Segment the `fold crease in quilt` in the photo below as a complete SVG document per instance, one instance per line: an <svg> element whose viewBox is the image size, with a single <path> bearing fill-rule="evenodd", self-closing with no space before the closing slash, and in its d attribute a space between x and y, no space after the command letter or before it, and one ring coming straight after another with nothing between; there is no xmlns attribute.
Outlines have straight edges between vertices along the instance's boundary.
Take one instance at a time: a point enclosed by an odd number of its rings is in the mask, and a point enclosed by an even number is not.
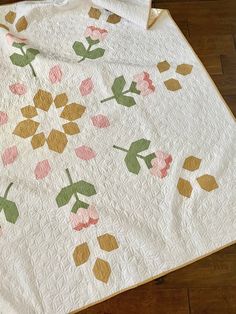
<svg viewBox="0 0 236 314"><path fill-rule="evenodd" d="M148 30L120 12L108 11L104 1L70 0L57 6L54 1L31 1L0 7L0 266L0 312L4 314L14 313L61 314L80 310L195 261L235 242L236 218L236 165L235 150L236 134L235 121L210 77L167 11L154 9L150 15L158 17ZM114 6L121 1L109 1Z"/></svg>

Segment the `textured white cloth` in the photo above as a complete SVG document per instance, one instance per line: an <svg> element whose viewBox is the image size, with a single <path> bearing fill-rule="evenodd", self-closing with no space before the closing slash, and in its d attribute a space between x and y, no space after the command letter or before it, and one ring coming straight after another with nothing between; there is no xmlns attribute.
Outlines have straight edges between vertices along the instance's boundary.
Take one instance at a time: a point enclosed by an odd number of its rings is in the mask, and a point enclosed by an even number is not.
<svg viewBox="0 0 236 314"><path fill-rule="evenodd" d="M151 8L151 4L152 0L93 0L93 3L110 11L142 27L147 28L148 28L148 24Z"/></svg>
<svg viewBox="0 0 236 314"><path fill-rule="evenodd" d="M0 313L62 314L85 307L178 268L236 241L236 181L235 149L236 135L235 122L211 79L167 11L163 11L152 28L148 31L122 18L110 17L111 13L96 7L88 0L71 0L65 5L34 1L0 7L0 256Z"/></svg>

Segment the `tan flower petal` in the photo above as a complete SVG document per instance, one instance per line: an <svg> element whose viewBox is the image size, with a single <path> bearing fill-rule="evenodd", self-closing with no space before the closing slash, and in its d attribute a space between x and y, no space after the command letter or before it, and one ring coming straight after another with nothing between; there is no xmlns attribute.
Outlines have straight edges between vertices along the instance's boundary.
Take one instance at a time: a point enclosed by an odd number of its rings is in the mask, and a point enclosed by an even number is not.
<svg viewBox="0 0 236 314"><path fill-rule="evenodd" d="M203 189L209 192L211 192L213 190L218 188L218 185L214 177L215 176L213 176L206 174L205 175L201 175L203 176L197 178L197 181L201 187Z"/></svg>
<svg viewBox="0 0 236 314"><path fill-rule="evenodd" d="M74 251L73 254L73 258L76 266L79 266L87 262L89 258L90 254L90 251L87 243L83 243L83 244L77 246Z"/></svg>
<svg viewBox="0 0 236 314"><path fill-rule="evenodd" d="M67 97L66 93L62 93L62 94L56 96L54 100L55 106L58 108L62 107L66 105L68 101L68 97Z"/></svg>
<svg viewBox="0 0 236 314"><path fill-rule="evenodd" d="M63 128L66 134L70 135L74 135L79 133L80 131L79 127L78 127L77 123L71 122L65 124L64 123Z"/></svg>
<svg viewBox="0 0 236 314"><path fill-rule="evenodd" d="M64 150L66 146L68 141L66 135L63 133L57 130L53 129L50 133L47 139L47 142L49 149L58 153L62 153Z"/></svg>
<svg viewBox="0 0 236 314"><path fill-rule="evenodd" d="M180 194L183 196L190 198L192 191L192 187L189 181L185 180L181 178L180 177L177 185L177 188Z"/></svg>
<svg viewBox="0 0 236 314"><path fill-rule="evenodd" d="M109 263L103 259L97 258L97 259L93 268L93 272L96 279L105 283L107 283L109 279L111 273L111 269Z"/></svg>
<svg viewBox="0 0 236 314"><path fill-rule="evenodd" d="M36 94L34 97L34 101L35 107L39 108L40 109L46 111L48 111L50 107L53 102L53 99L51 93L48 92L40 89Z"/></svg>
<svg viewBox="0 0 236 314"><path fill-rule="evenodd" d="M202 160L194 156L190 156L186 158L183 165L183 168L189 171L193 171L197 170L200 167L201 161Z"/></svg>
<svg viewBox="0 0 236 314"><path fill-rule="evenodd" d="M99 243L100 248L105 251L110 252L118 248L118 244L115 237L112 235L107 233L101 236L97 237L97 239Z"/></svg>
<svg viewBox="0 0 236 314"><path fill-rule="evenodd" d="M28 120L21 121L16 127L13 133L14 134L19 136L23 138L27 138L34 135L37 130L39 123L34 121L30 119L26 119Z"/></svg>
<svg viewBox="0 0 236 314"><path fill-rule="evenodd" d="M29 106L31 105L24 107L21 109L22 115L26 118L32 118L36 116L37 116L37 111L35 107L33 106Z"/></svg>
<svg viewBox="0 0 236 314"><path fill-rule="evenodd" d="M107 22L112 24L116 24L120 22L121 21L121 17L120 16L115 14L113 14L109 15L109 17L107 18Z"/></svg>
<svg viewBox="0 0 236 314"><path fill-rule="evenodd" d="M164 82L164 83L167 89L171 91L176 91L182 88L178 80L174 79L170 79Z"/></svg>
<svg viewBox="0 0 236 314"><path fill-rule="evenodd" d="M36 149L43 146L45 144L46 140L46 138L43 132L38 134L37 134L33 136L31 140L31 144L34 150L35 149Z"/></svg>
<svg viewBox="0 0 236 314"><path fill-rule="evenodd" d="M20 32L24 30L28 27L28 23L25 17L26 16L22 16L17 22L15 26L18 32Z"/></svg>
<svg viewBox="0 0 236 314"><path fill-rule="evenodd" d="M101 11L99 9L91 7L88 13L88 14L90 18L99 19L101 15Z"/></svg>
<svg viewBox="0 0 236 314"><path fill-rule="evenodd" d="M73 104L66 105L64 108L64 109L61 114L61 118L63 118L70 121L73 121L80 118L82 116L86 109L87 108L81 105L76 103L71 103Z"/></svg>
<svg viewBox="0 0 236 314"><path fill-rule="evenodd" d="M164 72L170 69L170 64L166 61L162 61L164 62L159 62L157 65L157 67L160 73Z"/></svg>
<svg viewBox="0 0 236 314"><path fill-rule="evenodd" d="M16 16L16 13L12 11L10 11L6 14L5 19L8 23L13 24L15 20Z"/></svg>
<svg viewBox="0 0 236 314"><path fill-rule="evenodd" d="M188 64L180 64L182 65L178 65L176 71L178 73L184 76L185 76L191 73L192 71L193 66Z"/></svg>

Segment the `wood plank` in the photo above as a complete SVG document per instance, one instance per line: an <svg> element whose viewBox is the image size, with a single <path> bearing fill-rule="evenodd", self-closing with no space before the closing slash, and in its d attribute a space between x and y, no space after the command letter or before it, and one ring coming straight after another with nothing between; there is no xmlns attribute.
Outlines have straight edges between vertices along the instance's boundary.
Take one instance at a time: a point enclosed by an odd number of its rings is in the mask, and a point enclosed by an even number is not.
<svg viewBox="0 0 236 314"><path fill-rule="evenodd" d="M212 77L220 92L223 96L230 95L236 95L236 73L231 73L233 74L214 75Z"/></svg>
<svg viewBox="0 0 236 314"><path fill-rule="evenodd" d="M204 288L194 289L189 289L189 298L190 302L191 314L236 314L236 289L229 287L224 288L208 289Z"/></svg>
<svg viewBox="0 0 236 314"><path fill-rule="evenodd" d="M222 68L224 73L227 74L232 74L236 73L236 53L234 54L226 55L222 55L221 58Z"/></svg>
<svg viewBox="0 0 236 314"><path fill-rule="evenodd" d="M113 298L89 308L89 309L79 312L81 314L127 314L135 314L139 313L146 314L189 314L188 295L187 289L167 289L161 290L156 288L158 287L152 283L150 283L128 291L123 294L118 295Z"/></svg>
<svg viewBox="0 0 236 314"><path fill-rule="evenodd" d="M223 74L222 66L221 61L221 60L220 56L214 55L212 56L207 55L203 56L200 56L200 58L202 62L206 68L210 75L218 75Z"/></svg>
<svg viewBox="0 0 236 314"><path fill-rule="evenodd" d="M203 36L191 36L189 39L190 44L191 44L198 55L213 55L230 54L234 54L236 51L235 52L234 37L231 35L205 35Z"/></svg>
<svg viewBox="0 0 236 314"><path fill-rule="evenodd" d="M236 244L219 252L205 258L188 266L167 275L160 280L155 281L160 288L160 289L169 288L182 288L205 287L213 288L221 286L224 287L230 286L234 286L236 291Z"/></svg>

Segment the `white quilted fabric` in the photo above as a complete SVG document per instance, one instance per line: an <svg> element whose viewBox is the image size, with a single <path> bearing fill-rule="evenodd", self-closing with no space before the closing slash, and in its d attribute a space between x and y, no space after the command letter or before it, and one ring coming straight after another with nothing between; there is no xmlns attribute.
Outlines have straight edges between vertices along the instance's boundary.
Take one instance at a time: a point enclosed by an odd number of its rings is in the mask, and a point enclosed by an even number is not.
<svg viewBox="0 0 236 314"><path fill-rule="evenodd" d="M0 8L0 202L0 277L0 295L1 313L59 314L81 309L186 264L234 242L236 226L236 182L235 145L236 135L235 122L204 68L166 11L162 12L157 21L148 31L93 5L91 1L70 0L67 4L59 6L46 2L34 1L5 6Z"/></svg>

